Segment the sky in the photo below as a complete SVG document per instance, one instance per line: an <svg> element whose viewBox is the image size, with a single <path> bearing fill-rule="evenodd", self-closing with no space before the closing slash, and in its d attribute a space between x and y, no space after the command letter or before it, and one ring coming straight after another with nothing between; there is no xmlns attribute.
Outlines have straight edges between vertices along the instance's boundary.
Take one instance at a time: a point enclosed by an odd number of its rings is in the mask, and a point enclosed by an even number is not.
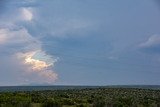
<svg viewBox="0 0 160 107"><path fill-rule="evenodd" d="M29 85L160 85L160 2L156 0L80 0L0 0L0 86Z"/></svg>

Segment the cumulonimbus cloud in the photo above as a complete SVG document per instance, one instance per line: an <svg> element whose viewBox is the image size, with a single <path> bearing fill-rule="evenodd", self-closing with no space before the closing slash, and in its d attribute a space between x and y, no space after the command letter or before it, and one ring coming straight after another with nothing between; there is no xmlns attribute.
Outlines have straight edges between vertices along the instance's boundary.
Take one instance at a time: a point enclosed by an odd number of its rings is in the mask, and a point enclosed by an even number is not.
<svg viewBox="0 0 160 107"><path fill-rule="evenodd" d="M1 19L0 24L3 23L3 25L0 25L0 53L2 53L9 57L3 58L3 62L1 66L0 64L0 71L7 69L8 70L4 72L12 73L10 72L13 71L15 75L13 77L15 81L18 77L22 79L17 81L21 84L15 83L19 85L22 84L36 83L41 84L46 83L53 84L58 78L58 74L54 71L53 70L55 62L56 64L57 59L52 56L48 55L41 47L41 41L36 38L31 34L30 34L25 26L24 26L22 20L26 23L32 21L34 17L33 13L33 9L30 7L20 7L17 9L18 8L13 9L13 12L19 12L15 18L13 18L13 22L10 18L8 22L8 23L5 24ZM5 65L15 65L14 68L5 68L8 66L2 66ZM4 61L6 60L11 60L9 61ZM14 81L11 81L12 85L13 84L12 82ZM0 60L2 56L0 56ZM3 74L4 73L0 74L3 75Z"/></svg>
<svg viewBox="0 0 160 107"><path fill-rule="evenodd" d="M57 81L58 76L56 72L53 71L54 64L57 60L57 59L50 56L45 53L41 48L41 43L35 38L30 35L25 28L21 28L12 30L11 29L3 28L4 29L0 29L0 39L1 48L0 46L1 52L7 50L5 49L10 49L11 54L7 53L6 55L11 56L15 55L14 56L15 61L19 61L16 63L21 63L21 66L22 74L27 74L26 77L31 75L34 73L37 77L38 78L42 80L38 80L44 83L54 83L56 79ZM31 78L30 82L35 82L33 78L33 81ZM20 66L16 66L18 70L18 68ZM18 49L17 47L18 45ZM12 70L11 68L10 70ZM20 73L19 71L18 73Z"/></svg>

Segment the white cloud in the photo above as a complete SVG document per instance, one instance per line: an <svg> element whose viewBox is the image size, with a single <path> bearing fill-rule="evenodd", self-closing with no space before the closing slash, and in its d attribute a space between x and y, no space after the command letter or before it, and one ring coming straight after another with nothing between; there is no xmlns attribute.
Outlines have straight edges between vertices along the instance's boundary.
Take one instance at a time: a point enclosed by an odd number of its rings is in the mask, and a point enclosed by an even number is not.
<svg viewBox="0 0 160 107"><path fill-rule="evenodd" d="M31 8L22 8L21 10L22 14L22 18L27 21L31 21L33 18L33 16Z"/></svg>
<svg viewBox="0 0 160 107"><path fill-rule="evenodd" d="M12 27L16 25L23 26L25 21L26 23L31 22L34 18L34 14L32 14L36 12L34 11L33 7L12 7L11 5L10 9L7 10L2 13L1 12L0 20L1 18L0 23L0 27L4 27L5 26L9 27L13 26Z"/></svg>
<svg viewBox="0 0 160 107"><path fill-rule="evenodd" d="M139 46L142 47L146 48L149 47L160 45L160 35L154 35L150 37L149 36L148 40L140 44Z"/></svg>
<svg viewBox="0 0 160 107"><path fill-rule="evenodd" d="M23 43L34 42L38 42L36 39L31 36L25 28L10 29L8 28L3 28L1 29L0 30L0 41L2 42L3 40L3 44L8 44Z"/></svg>
<svg viewBox="0 0 160 107"><path fill-rule="evenodd" d="M31 65L32 66L32 70L36 70L34 71L39 70L45 69L53 65L51 64L53 63L47 64L47 62L39 60L40 59L36 59L32 58L36 53L37 52L32 52L30 53L26 53L29 54L25 56L25 63Z"/></svg>
<svg viewBox="0 0 160 107"><path fill-rule="evenodd" d="M42 82L52 83L56 82L54 81L57 80L58 76L52 69L53 66L54 68L54 64L57 60L58 59L53 59L48 55L44 52L42 51L32 51L34 52L22 53L18 53L17 56L23 63L23 64L27 66L27 70L26 73L30 73L30 74L34 73L38 75L39 76L45 80ZM41 53L42 54L38 54L42 56L39 56L36 58L36 55L38 55L37 53ZM45 58L44 59L40 58L41 57ZM51 59L49 60L44 60L46 59ZM39 57L39 60L38 58Z"/></svg>
<svg viewBox="0 0 160 107"><path fill-rule="evenodd" d="M25 52L29 51L33 51L41 48L41 44L40 41L33 37L28 33L27 29L23 28L11 29L7 28L4 28L0 29L0 52L3 53L1 52L6 52L6 51L12 54L14 54L21 51Z"/></svg>

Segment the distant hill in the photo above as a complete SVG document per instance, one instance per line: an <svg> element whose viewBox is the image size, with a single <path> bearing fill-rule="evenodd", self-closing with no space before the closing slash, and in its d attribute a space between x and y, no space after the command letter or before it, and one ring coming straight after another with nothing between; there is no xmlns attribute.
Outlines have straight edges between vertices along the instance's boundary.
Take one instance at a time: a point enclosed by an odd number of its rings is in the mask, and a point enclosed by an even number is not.
<svg viewBox="0 0 160 107"><path fill-rule="evenodd" d="M160 90L160 85L118 85L102 86L71 86L63 85L47 86L48 85L44 86L40 86L36 85L38 86L0 86L0 92L9 91L9 92L12 91L31 91L46 90L61 90L74 89L78 89L93 88L134 88L145 89L149 89Z"/></svg>

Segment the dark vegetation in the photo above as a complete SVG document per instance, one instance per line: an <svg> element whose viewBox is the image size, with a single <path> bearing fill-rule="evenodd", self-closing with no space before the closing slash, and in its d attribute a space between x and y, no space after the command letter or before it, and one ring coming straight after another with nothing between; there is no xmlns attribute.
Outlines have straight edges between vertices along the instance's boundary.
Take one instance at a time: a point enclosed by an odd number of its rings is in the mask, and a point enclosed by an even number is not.
<svg viewBox="0 0 160 107"><path fill-rule="evenodd" d="M143 89L127 88L89 88L87 89L76 89L60 90L56 90L36 91L29 91L9 92L0 92L0 107L160 107L160 90Z"/></svg>

